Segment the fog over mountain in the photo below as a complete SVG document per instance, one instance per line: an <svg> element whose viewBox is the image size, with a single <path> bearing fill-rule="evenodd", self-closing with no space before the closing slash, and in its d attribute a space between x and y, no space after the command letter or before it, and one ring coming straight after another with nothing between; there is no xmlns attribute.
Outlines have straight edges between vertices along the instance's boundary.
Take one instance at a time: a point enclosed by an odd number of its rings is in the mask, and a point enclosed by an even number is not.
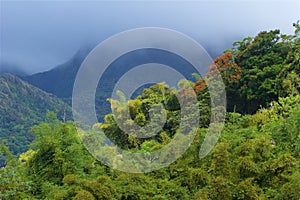
<svg viewBox="0 0 300 200"><path fill-rule="evenodd" d="M182 32L193 38L205 47L212 56L219 55L225 48L230 48L232 43L247 36L254 36L258 31L278 28L285 33L289 33L293 31L292 23L298 21L300 5L299 1L243 1L234 0L225 2L217 1L203 1L183 2L158 1L154 2L144 1L140 2L134 1L51 1L0 1L1 12L0 23L1 27L0 44L0 69L14 69L31 74L48 70L67 61L75 54L77 50L89 44L96 44L119 32L134 28L151 26L169 28Z"/></svg>

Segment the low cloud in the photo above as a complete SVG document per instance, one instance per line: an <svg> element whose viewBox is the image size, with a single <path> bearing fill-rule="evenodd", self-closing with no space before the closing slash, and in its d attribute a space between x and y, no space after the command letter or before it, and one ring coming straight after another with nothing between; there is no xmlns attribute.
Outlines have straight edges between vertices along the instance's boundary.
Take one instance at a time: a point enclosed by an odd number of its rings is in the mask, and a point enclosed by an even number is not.
<svg viewBox="0 0 300 200"><path fill-rule="evenodd" d="M133 28L151 26L170 28L185 33L196 40L205 47L212 56L218 55L226 48L230 48L233 42L247 36L255 36L259 31L277 28L290 35L293 31L292 23L299 19L300 2L296 1L236 1L224 1L161 2L140 2L134 1L130 2L78 1L46 1L42 2L34 1L23 2L19 1L1 1L1 29L0 46L1 54L0 61L1 65L16 65L21 67L24 72L32 73L47 70L69 59L80 47L98 43L118 32Z"/></svg>

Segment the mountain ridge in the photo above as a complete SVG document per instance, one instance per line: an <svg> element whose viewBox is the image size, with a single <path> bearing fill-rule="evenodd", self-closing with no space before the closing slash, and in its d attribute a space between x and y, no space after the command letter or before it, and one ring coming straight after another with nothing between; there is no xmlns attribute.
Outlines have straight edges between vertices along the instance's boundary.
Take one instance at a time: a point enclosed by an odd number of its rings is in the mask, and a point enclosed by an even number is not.
<svg viewBox="0 0 300 200"><path fill-rule="evenodd" d="M87 48L82 48L77 51L69 60L64 63L57 66L49 70L44 72L40 72L32 75L26 76L22 76L21 78L26 81L35 86L49 93L55 94L57 96L63 98L70 97L72 93L72 89L75 77L78 70L85 57L87 56L91 49L92 48L86 47Z"/></svg>
<svg viewBox="0 0 300 200"><path fill-rule="evenodd" d="M188 79L193 80L192 74L198 72L188 61L176 54L167 51L149 48L147 49L140 49L129 52L122 55L112 62L106 69L100 78L97 88L95 100L97 116L99 121L103 121L105 115L111 112L110 104L107 102L107 98L111 98L114 87L118 80L127 72L137 66L149 63L157 63L171 67L176 70ZM21 77L22 79L39 88L45 91L56 95L70 105L73 91L73 87L77 73L82 63L91 50L91 48L82 48L68 61L63 64L56 67L51 70L29 76ZM134 97L143 90L147 86L143 86L136 92Z"/></svg>

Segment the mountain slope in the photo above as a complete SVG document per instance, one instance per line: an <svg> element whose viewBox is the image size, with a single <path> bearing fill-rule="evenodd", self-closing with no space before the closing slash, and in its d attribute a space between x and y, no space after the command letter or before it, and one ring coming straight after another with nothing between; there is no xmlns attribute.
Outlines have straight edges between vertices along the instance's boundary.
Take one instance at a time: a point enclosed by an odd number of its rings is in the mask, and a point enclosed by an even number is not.
<svg viewBox="0 0 300 200"><path fill-rule="evenodd" d="M148 63L158 63L173 67L175 69L184 75L187 79L192 79L191 73L197 72L191 64L181 57L173 53L157 49L150 49L141 49L133 51L126 53L115 60L111 64L107 69L103 75L100 81L106 85L105 88L102 88L102 91L110 91L119 78L125 73L136 66ZM61 98L68 98L72 96L73 85L76 77L77 72L79 69L81 64L91 50L91 48L81 48L71 59L63 64L58 66L51 70L44 72L22 77L22 79L39 88L45 91L56 95Z"/></svg>
<svg viewBox="0 0 300 200"><path fill-rule="evenodd" d="M191 64L183 58L173 53L162 50L148 48L150 49L141 49L129 52L122 55L111 63L103 74L99 81L96 96L96 109L99 121L103 121L103 117L107 114L111 112L110 105L106 99L111 97L111 94L117 81L128 71L137 66L148 63L158 63L172 67L187 78L191 80L193 79L192 74L197 72ZM79 69L81 64L90 51L92 49L86 48L80 50L67 62L49 71L32 75L30 76L22 77L22 79L47 92L54 94L62 99L70 105L73 87L77 72ZM142 86L139 91L140 92L147 86ZM136 92L134 96L138 95Z"/></svg>
<svg viewBox="0 0 300 200"><path fill-rule="evenodd" d="M56 95L56 96L64 98L69 97L72 95L73 84L75 79L76 74L80 66L84 59L90 51L90 48L86 48L84 49L80 49L71 59L64 63L48 71L43 72L27 76L22 77L22 79L39 88L45 91Z"/></svg>
<svg viewBox="0 0 300 200"><path fill-rule="evenodd" d="M15 155L28 149L28 145L34 138L29 129L34 125L44 121L47 110L56 112L61 119L65 117L68 119L71 114L71 108L58 98L51 94L45 92L23 81L19 78L10 74L1 74L0 79L0 140L6 144ZM1 164L1 157L0 159L0 166Z"/></svg>

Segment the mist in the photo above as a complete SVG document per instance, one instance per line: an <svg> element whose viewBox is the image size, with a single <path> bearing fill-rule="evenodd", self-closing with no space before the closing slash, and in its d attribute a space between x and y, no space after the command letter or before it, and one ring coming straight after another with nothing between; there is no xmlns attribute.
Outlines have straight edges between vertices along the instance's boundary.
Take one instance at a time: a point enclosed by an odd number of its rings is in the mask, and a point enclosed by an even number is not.
<svg viewBox="0 0 300 200"><path fill-rule="evenodd" d="M236 1L197 1L185 2L157 1L153 2L143 1L56 1L1 1L1 12L0 23L1 27L0 44L0 67L4 69L13 66L23 72L30 74L48 70L68 60L82 47L94 45L119 32L134 28L147 27L162 27L177 30L193 38L206 48L212 57L221 54L224 49L230 48L232 43L248 36L254 37L258 32L265 30L280 29L282 33L292 34L294 30L291 24L299 20L300 2L296 1Z"/></svg>

